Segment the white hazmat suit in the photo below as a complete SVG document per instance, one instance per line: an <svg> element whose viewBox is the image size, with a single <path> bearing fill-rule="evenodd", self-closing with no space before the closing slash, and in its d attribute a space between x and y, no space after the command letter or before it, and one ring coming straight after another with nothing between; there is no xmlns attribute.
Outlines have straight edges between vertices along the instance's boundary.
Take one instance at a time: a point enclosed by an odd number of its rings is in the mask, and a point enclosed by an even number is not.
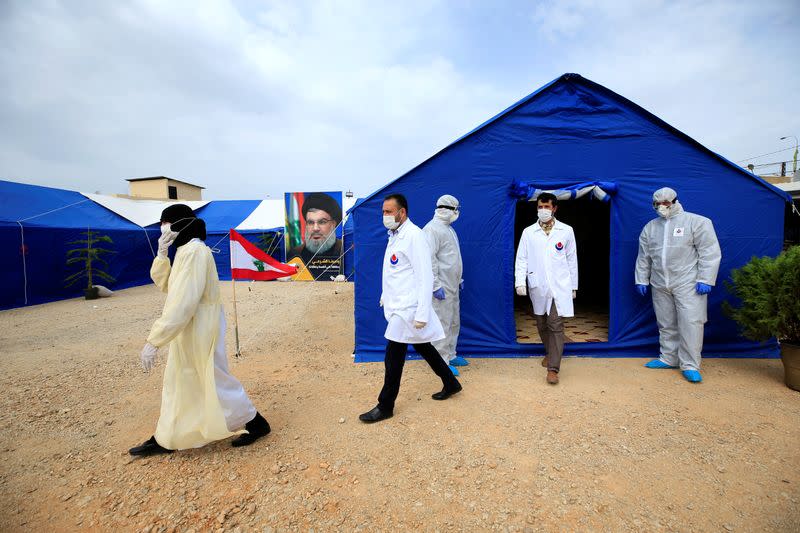
<svg viewBox="0 0 800 533"><path fill-rule="evenodd" d="M635 273L635 284L652 286L652 299L660 336L660 361L666 365L686 371L699 371L703 343L704 325L707 319L707 294L698 294L697 284L715 285L721 258L721 252L711 219L684 211L677 199L677 193L669 188L661 188L653 194L654 205L660 202L673 202L669 208L661 207L660 217L647 223L640 234Z"/></svg>
<svg viewBox="0 0 800 533"><path fill-rule="evenodd" d="M433 291L444 290L444 299L432 298L433 309L441 322L446 338L432 343L447 364L456 358L456 347L460 330L460 288L462 281L463 266L458 237L451 225L458 217L459 201L451 195L444 195L438 199L434 217L423 227L431 252L431 260L433 272Z"/></svg>

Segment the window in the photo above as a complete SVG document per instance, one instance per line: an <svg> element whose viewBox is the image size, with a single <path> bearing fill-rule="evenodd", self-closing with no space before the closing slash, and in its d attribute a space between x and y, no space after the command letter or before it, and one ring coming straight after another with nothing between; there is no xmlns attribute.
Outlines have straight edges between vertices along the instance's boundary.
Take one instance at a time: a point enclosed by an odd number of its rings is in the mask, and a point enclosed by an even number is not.
<svg viewBox="0 0 800 533"><path fill-rule="evenodd" d="M168 186L168 198L177 200L178 198L177 191L177 187L175 186Z"/></svg>

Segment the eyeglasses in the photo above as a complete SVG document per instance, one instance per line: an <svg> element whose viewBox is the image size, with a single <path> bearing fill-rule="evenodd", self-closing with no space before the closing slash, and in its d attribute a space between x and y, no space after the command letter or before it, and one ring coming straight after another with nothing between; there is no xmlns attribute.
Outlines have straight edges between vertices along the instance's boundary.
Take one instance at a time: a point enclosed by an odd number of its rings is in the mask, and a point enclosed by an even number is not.
<svg viewBox="0 0 800 533"><path fill-rule="evenodd" d="M451 210L455 212L459 212L459 208L458 206L454 207L453 206L437 205L437 209L444 209Z"/></svg>
<svg viewBox="0 0 800 533"><path fill-rule="evenodd" d="M306 223L307 226L324 226L329 224L333 222L333 220L331 219L319 219L321 220L313 221L307 220Z"/></svg>

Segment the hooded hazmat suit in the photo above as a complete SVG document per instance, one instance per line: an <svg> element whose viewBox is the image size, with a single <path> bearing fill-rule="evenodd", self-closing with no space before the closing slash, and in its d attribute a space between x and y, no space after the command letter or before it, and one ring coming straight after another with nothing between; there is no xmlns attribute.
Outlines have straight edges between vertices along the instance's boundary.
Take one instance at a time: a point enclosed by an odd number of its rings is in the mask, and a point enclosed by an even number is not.
<svg viewBox="0 0 800 533"><path fill-rule="evenodd" d="M652 300L659 329L660 345L660 360L667 365L686 370L699 371L703 341L704 325L707 319L707 294L698 294L696 286L699 282L711 286L715 285L721 258L721 251L711 219L684 211L674 190L664 187L653 194L654 203L668 201L673 203L659 217L647 223L640 234L639 247L635 271L635 284L652 286Z"/></svg>
<svg viewBox="0 0 800 533"><path fill-rule="evenodd" d="M431 252L431 260L434 280L433 290L443 289L445 299L432 298L433 309L441 322L446 338L432 343L448 365L456 356L456 347L460 329L460 285L462 281L463 267L458 237L451 225L458 217L459 201L451 195L444 195L438 199L434 218L423 227Z"/></svg>

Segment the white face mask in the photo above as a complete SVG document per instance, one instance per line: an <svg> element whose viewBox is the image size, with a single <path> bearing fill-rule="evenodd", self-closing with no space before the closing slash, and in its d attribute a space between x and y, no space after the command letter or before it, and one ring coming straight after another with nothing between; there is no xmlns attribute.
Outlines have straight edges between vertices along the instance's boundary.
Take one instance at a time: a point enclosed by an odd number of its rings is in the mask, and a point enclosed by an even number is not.
<svg viewBox="0 0 800 533"><path fill-rule="evenodd" d="M553 217L551 209L541 208L539 209L538 210L538 217L539 221L546 223L550 221Z"/></svg>
<svg viewBox="0 0 800 533"><path fill-rule="evenodd" d="M169 223L165 223L160 226L161 232L163 234L165 234L171 231L171 224Z"/></svg>
<svg viewBox="0 0 800 533"><path fill-rule="evenodd" d="M658 205L657 210L658 214L663 218L667 218L669 216L671 207L663 205Z"/></svg>
<svg viewBox="0 0 800 533"><path fill-rule="evenodd" d="M389 230L395 230L399 225L400 224L396 221L394 216L390 215L384 215L383 218L383 225Z"/></svg>

